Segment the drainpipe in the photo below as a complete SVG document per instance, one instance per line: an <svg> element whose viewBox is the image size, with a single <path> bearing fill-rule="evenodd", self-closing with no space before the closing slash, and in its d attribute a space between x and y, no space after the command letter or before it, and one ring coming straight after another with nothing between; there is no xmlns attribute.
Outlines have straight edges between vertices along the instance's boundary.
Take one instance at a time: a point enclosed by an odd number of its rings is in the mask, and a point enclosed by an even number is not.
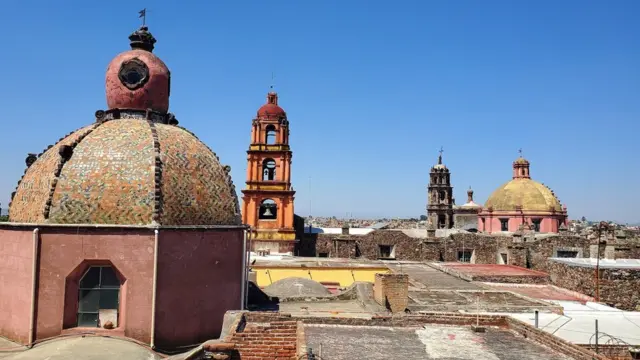
<svg viewBox="0 0 640 360"><path fill-rule="evenodd" d="M242 269L241 292L241 299L240 310L244 310L246 302L245 297L248 283L247 282L247 272L248 268L247 266L248 258L246 250L247 240L247 230L244 230L243 233L242 259Z"/></svg>
<svg viewBox="0 0 640 360"><path fill-rule="evenodd" d="M36 301L37 277L37 267L39 251L39 228L35 228L33 231L33 247L32 276L31 297L30 320L29 334L28 343L29 341L28 347L31 348L33 347L34 339L34 334L36 313L36 309L35 305Z"/></svg>
<svg viewBox="0 0 640 360"><path fill-rule="evenodd" d="M155 228L154 233L154 253L153 272L152 295L151 323L150 347L155 350L155 325L156 305L157 283L157 270L158 254L159 230Z"/></svg>

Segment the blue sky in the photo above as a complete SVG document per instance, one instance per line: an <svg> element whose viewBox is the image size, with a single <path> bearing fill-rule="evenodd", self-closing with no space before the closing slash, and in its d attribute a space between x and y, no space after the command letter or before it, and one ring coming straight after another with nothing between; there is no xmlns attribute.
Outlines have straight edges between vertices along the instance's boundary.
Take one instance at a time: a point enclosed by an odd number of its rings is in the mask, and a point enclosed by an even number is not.
<svg viewBox="0 0 640 360"><path fill-rule="evenodd" d="M640 94L640 1L537 0L399 1L332 0L212 1L207 2L81 1L51 2L23 0L0 4L0 32L3 36L0 64L0 95L2 106L0 201L4 209L23 171L27 152L40 152L66 133L92 122L95 110L105 108L104 71L112 57L128 48L128 35L139 26L137 10L148 7L148 26L158 41L155 52L172 70L171 109L183 125L198 134L231 168L236 188L243 189L251 119L264 100L274 71L276 88L291 123L292 168L297 214L312 215L414 217L425 213L428 172L443 145L445 162L451 170L456 201L463 204L468 186L474 187L477 202L484 202L494 189L511 177L511 165L520 147L532 164L531 177L550 186L569 209L570 216L640 222L639 166Z"/></svg>

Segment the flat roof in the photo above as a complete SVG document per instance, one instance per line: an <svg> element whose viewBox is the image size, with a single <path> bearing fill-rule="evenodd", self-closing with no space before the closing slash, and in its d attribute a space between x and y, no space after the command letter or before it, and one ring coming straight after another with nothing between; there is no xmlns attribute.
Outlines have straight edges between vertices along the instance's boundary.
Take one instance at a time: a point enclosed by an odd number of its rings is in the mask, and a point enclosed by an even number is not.
<svg viewBox="0 0 640 360"><path fill-rule="evenodd" d="M296 268L359 268L382 269L388 269L385 263L376 260L356 259L332 258L306 257L297 257L284 255L272 256L254 256L252 253L251 261L255 261L251 268Z"/></svg>
<svg viewBox="0 0 640 360"><path fill-rule="evenodd" d="M468 327L460 327L441 325L428 325L420 327L393 327L304 324L307 351L310 347L319 359L345 360L358 359L378 360L395 359L475 359L498 360L560 360L571 359L539 344L531 342L505 329L487 328L485 333L475 333Z"/></svg>
<svg viewBox="0 0 640 360"><path fill-rule="evenodd" d="M551 285L519 284L493 283L482 283L486 286L498 290L510 291L530 298L542 300L565 301L570 301L584 303L594 300L590 297L589 296Z"/></svg>
<svg viewBox="0 0 640 360"><path fill-rule="evenodd" d="M528 277L548 277L547 273L532 270L512 265L492 264L473 264L465 263L449 262L435 265L443 268L452 270L472 277L479 276L505 276Z"/></svg>
<svg viewBox="0 0 640 360"><path fill-rule="evenodd" d="M599 259L599 267L603 269L635 269L640 270L640 259ZM550 260L572 266L595 268L598 262L596 258L550 258Z"/></svg>
<svg viewBox="0 0 640 360"><path fill-rule="evenodd" d="M5 360L39 360L43 359L54 360L71 360L80 359L103 360L121 359L134 360L158 360L163 358L145 346L139 345L132 340L100 336L80 335L57 338L37 344L31 350L6 340L0 338L0 347L4 350L0 352L0 359ZM6 351L5 349L12 349L16 347L16 351Z"/></svg>
<svg viewBox="0 0 640 360"><path fill-rule="evenodd" d="M636 346L640 345L640 312L626 312L615 309L609 310L587 304L587 306L580 306L580 310L569 310L570 306L565 306L564 315L549 313L539 313L539 328L572 343L586 345L594 343L593 335L595 334L595 321L598 320L598 330L601 336L599 343L604 344L610 340L614 343L624 344L623 342ZM535 317L533 313L508 314L533 326L535 322Z"/></svg>

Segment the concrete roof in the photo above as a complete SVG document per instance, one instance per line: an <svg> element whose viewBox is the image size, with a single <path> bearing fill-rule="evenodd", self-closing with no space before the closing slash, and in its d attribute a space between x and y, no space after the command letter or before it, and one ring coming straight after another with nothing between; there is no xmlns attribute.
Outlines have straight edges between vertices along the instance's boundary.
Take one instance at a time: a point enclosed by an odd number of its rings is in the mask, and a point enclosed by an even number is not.
<svg viewBox="0 0 640 360"><path fill-rule="evenodd" d="M124 339L113 338L94 336L73 336L71 337L62 337L41 343L28 350L23 347L19 347L14 351L0 351L0 359L5 360L39 360L43 359L52 360L111 360L115 359L138 360L155 360L163 358L147 348L139 345L135 342ZM3 349L16 347L17 345L6 340L0 339L0 345Z"/></svg>
<svg viewBox="0 0 640 360"><path fill-rule="evenodd" d="M386 266L383 262L376 260L356 259L334 258L302 257L285 256L281 255L257 256L252 253L250 258L252 262L255 260L255 264L251 267L284 267L288 268L295 267L320 268L352 268L356 267L361 268L386 268Z"/></svg>
<svg viewBox="0 0 640 360"><path fill-rule="evenodd" d="M640 259L599 259L599 267L603 269L635 269L640 270ZM573 266L595 268L597 263L597 259L593 258L550 258L550 260L561 263Z"/></svg>
<svg viewBox="0 0 640 360"><path fill-rule="evenodd" d="M612 336L631 345L640 345L640 312L627 312L599 304L591 303L582 304L575 302L558 301L557 303L564 307L564 315L545 313L539 313L539 327L546 331L567 341L577 344L588 344L593 343L593 336L595 332L595 320L598 319L598 326L601 337L598 343L605 344ZM520 314L508 314L513 317L533 325L535 324L535 317L533 313L522 313Z"/></svg>
<svg viewBox="0 0 640 360"><path fill-rule="evenodd" d="M445 360L468 359L499 360L531 360L535 359L558 360L570 359L545 347L516 336L512 332L489 327L485 333L473 333L469 327L459 327L430 325L412 328L364 326L320 325L304 324L304 330L308 349L312 347L314 354L320 354L319 359L345 360L358 359L378 360L395 359L434 359Z"/></svg>
<svg viewBox="0 0 640 360"><path fill-rule="evenodd" d="M292 277L288 277L277 281L265 287L263 291L270 296L281 298L305 296L316 296L314 297L331 295L331 292L323 285L313 280L304 278Z"/></svg>

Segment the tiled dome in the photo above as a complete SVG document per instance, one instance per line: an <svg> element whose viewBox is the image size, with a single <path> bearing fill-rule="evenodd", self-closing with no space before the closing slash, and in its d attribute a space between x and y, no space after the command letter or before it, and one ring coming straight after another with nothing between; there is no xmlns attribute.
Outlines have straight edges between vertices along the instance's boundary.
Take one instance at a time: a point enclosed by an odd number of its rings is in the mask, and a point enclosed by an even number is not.
<svg viewBox="0 0 640 360"><path fill-rule="evenodd" d="M521 206L523 211L538 211L547 212L553 210L558 212L562 211L562 206L554 194L545 186L533 180L524 178L516 178L504 184L494 191L485 203L485 208L491 208L495 211L513 211Z"/></svg>
<svg viewBox="0 0 640 360"><path fill-rule="evenodd" d="M240 213L236 193L229 174L229 168L221 165L216 155L190 132L178 126L174 116L166 112L168 105L168 69L151 51L156 40L144 28L131 35L132 50L119 55L110 65L107 76L107 100L110 110L96 112L96 122L67 135L40 155L27 158L27 169L13 196L9 211L10 221L24 223L150 225L239 225ZM122 80L122 86L114 83Z"/></svg>

